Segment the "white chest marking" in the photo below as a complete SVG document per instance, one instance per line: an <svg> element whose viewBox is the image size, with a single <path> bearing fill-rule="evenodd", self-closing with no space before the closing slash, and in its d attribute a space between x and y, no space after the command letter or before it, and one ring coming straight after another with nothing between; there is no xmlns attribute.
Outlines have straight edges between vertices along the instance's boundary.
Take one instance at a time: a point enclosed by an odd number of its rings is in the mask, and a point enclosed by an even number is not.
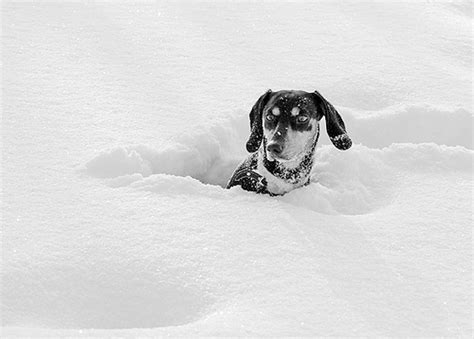
<svg viewBox="0 0 474 339"><path fill-rule="evenodd" d="M307 182L309 176L297 183L293 184L271 174L265 167L263 163L264 153L262 146L258 151L259 153L257 163L257 172L264 177L267 183L267 190L274 194L281 195L289 192L299 187L304 186Z"/></svg>

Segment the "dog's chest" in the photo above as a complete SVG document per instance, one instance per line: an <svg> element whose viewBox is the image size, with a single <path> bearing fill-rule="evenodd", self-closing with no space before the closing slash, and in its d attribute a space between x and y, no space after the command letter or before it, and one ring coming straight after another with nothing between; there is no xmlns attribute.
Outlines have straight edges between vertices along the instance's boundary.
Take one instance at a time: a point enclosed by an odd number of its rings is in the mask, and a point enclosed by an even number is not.
<svg viewBox="0 0 474 339"><path fill-rule="evenodd" d="M312 165L312 160L305 166L299 166L296 168L273 168L267 163L265 163L265 159L263 154L260 154L257 159L256 171L265 178L267 191L271 193L271 194L280 195L287 193L294 189L308 184Z"/></svg>
<svg viewBox="0 0 474 339"><path fill-rule="evenodd" d="M313 156L312 152L308 154L301 159L296 159L294 164L289 163L285 166L267 161L262 147L260 150L252 154L242 162L233 174L227 186L228 188L239 185L245 190L260 193L266 193L272 195L282 195L289 192L293 189L307 185L310 180L310 175L313 162Z"/></svg>

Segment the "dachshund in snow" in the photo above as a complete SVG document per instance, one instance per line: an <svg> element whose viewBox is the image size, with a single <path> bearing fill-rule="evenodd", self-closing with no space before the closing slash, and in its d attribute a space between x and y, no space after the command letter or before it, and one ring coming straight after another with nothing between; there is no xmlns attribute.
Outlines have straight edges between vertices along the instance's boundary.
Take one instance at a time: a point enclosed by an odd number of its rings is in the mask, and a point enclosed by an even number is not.
<svg viewBox="0 0 474 339"><path fill-rule="evenodd" d="M334 146L341 150L345 150L351 147L352 142L346 131L344 123L341 117L334 107L317 91L310 93L304 91L286 90L274 92L268 90L255 103L249 115L251 132L246 148L251 154L237 167L226 187L241 186L244 190L273 195L282 195L296 188L309 184L311 171L313 166L315 150L320 131L319 122L324 116L327 133Z"/></svg>

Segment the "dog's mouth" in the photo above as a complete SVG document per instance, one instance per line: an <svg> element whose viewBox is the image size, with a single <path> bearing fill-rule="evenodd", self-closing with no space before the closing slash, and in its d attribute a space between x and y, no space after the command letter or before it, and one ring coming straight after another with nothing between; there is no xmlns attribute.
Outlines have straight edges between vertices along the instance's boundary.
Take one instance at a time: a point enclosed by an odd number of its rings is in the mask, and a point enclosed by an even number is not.
<svg viewBox="0 0 474 339"><path fill-rule="evenodd" d="M278 155L268 151L266 153L266 157L268 161L276 161L283 164L290 163L299 160L304 156L303 152L300 153L292 156L287 156L283 154L278 154Z"/></svg>
<svg viewBox="0 0 474 339"><path fill-rule="evenodd" d="M313 154L315 143L312 148L306 147L299 152L295 153L291 152L290 154L284 151L278 154L268 151L270 150L265 150L265 156L267 161L273 162L277 162L281 166L288 168L292 168L296 166L304 160L309 154Z"/></svg>
<svg viewBox="0 0 474 339"><path fill-rule="evenodd" d="M272 152L267 152L267 159L270 161L286 162L293 160L292 158L288 158L280 156L282 155L277 155L270 153Z"/></svg>

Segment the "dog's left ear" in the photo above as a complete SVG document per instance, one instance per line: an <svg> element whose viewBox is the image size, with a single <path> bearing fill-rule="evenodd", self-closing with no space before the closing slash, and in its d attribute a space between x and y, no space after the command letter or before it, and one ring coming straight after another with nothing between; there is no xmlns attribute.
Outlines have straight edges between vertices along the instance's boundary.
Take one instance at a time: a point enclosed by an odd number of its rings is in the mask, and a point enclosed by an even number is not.
<svg viewBox="0 0 474 339"><path fill-rule="evenodd" d="M249 115L250 123L251 133L246 145L248 152L254 152L258 150L262 141L263 135L262 116L262 112L264 107L271 95L272 91L270 89L262 95L260 97L254 105Z"/></svg>
<svg viewBox="0 0 474 339"><path fill-rule="evenodd" d="M352 145L352 141L347 134L344 123L341 117L332 104L329 103L318 91L314 91L313 96L316 107L321 110L325 118L326 124L326 129L329 137L332 142L337 149L344 150L349 149Z"/></svg>

